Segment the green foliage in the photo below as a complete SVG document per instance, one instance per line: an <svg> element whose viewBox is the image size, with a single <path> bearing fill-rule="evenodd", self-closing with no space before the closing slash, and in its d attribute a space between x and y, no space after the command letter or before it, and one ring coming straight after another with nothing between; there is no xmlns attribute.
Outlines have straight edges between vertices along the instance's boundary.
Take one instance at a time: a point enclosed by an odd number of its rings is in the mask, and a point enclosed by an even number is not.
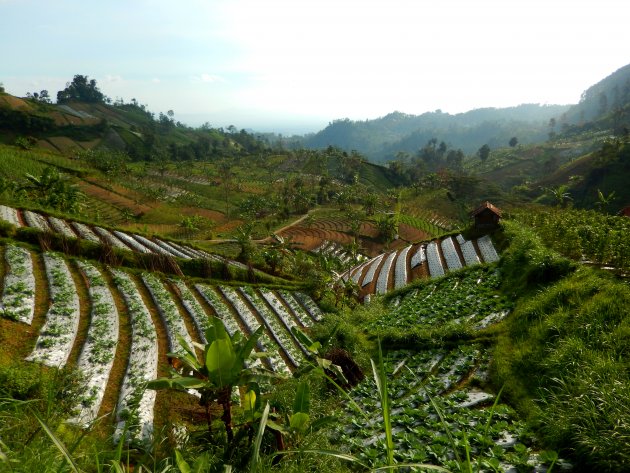
<svg viewBox="0 0 630 473"><path fill-rule="evenodd" d="M536 211L530 210L516 213L516 217L521 221L532 227L542 240L546 242L549 246L571 258L578 259L586 258L597 263L611 265L617 268L626 270L630 269L630 241L628 237L630 233L630 219L617 216L603 215L599 212L573 209L567 210L546 210L540 209Z"/></svg>
<svg viewBox="0 0 630 473"><path fill-rule="evenodd" d="M573 200L570 193L568 191L570 186L563 184L556 187L546 188L544 190L547 195L552 198L555 204L559 207L566 208L567 202Z"/></svg>
<svg viewBox="0 0 630 473"><path fill-rule="evenodd" d="M389 213L387 214L380 214L375 217L375 223L377 228L379 232L379 239L385 243L389 243L393 241L398 233L398 214Z"/></svg>
<svg viewBox="0 0 630 473"><path fill-rule="evenodd" d="M515 295L527 290L536 289L541 285L554 282L575 270L576 264L546 247L540 237L532 230L513 221L504 221L503 226L506 238L510 243L508 249L504 252L499 266L505 279L505 288L513 290Z"/></svg>
<svg viewBox="0 0 630 473"><path fill-rule="evenodd" d="M15 145L20 148L24 150L28 150L32 149L37 140L32 137L18 137L15 141Z"/></svg>
<svg viewBox="0 0 630 473"><path fill-rule="evenodd" d="M11 236L13 236L15 231L15 227L11 224L5 221L0 221L0 237L5 238Z"/></svg>
<svg viewBox="0 0 630 473"><path fill-rule="evenodd" d="M387 461L387 466L392 466L394 463L394 446L392 434L391 413L391 405L390 405L386 371L384 366L382 350L379 342L379 349L378 364L371 360L374 378L380 402L382 416L386 439Z"/></svg>
<svg viewBox="0 0 630 473"><path fill-rule="evenodd" d="M361 461L375 468L387 463L388 449L392 453L394 465L423 464L422 471L446 467L450 471L487 471L495 462L494 472L500 463L508 463L519 468L531 470L530 457L531 450L523 443L527 441L524 423L517 420L514 410L496 401L490 409L480 406L469 408L463 407L467 399L467 388L460 387L478 364L486 364L478 346L461 344L458 348L405 351L396 350L383 355L382 362L374 361L374 379L369 379L349 392L371 418L368 422L345 407L343 418L348 421L336 427L333 439L338 443L347 444L348 450ZM520 440L512 447L500 447L496 444L506 433ZM389 410L389 421L386 414L383 410ZM385 399L385 383L388 387ZM392 440L387 439L389 430Z"/></svg>
<svg viewBox="0 0 630 473"><path fill-rule="evenodd" d="M67 460L52 442L53 437L59 442L59 433L64 431L61 423L72 415L71 411L82 388L77 376L69 370L53 370L19 360L13 360L11 367L4 365L0 368L0 452L0 471L61 471ZM81 441L79 436L79 441L72 446L76 448Z"/></svg>
<svg viewBox="0 0 630 473"><path fill-rule="evenodd" d="M490 154L490 147L486 144L484 144L478 149L477 154L481 160L481 161L485 162L488 158Z"/></svg>
<svg viewBox="0 0 630 473"><path fill-rule="evenodd" d="M22 362L18 362L14 364L6 366L0 366L0 383L2 394L13 399L24 400L40 398L51 388L50 384L51 380L46 376L42 377L42 370L37 366L30 363Z"/></svg>
<svg viewBox="0 0 630 473"><path fill-rule="evenodd" d="M23 133L32 133L45 132L51 130L55 127L54 119L41 113L34 113L27 111L10 109L8 108L0 107L0 128L8 129Z"/></svg>
<svg viewBox="0 0 630 473"><path fill-rule="evenodd" d="M531 298L524 299L517 305L514 315L508 319L508 331L500 336L494 356L493 376L498 383L506 383L507 396L536 421L541 433L550 446L573 451L579 464L597 471L623 471L630 460L626 446L630 433L630 406L627 401L630 388L625 359L629 334L630 320L627 309L630 303L630 288L588 268L581 269L550 286Z"/></svg>
<svg viewBox="0 0 630 473"><path fill-rule="evenodd" d="M389 301L396 300L396 304L383 311L379 317L367 324L368 331L386 336L392 342L397 338L408 338L416 326L425 329L432 327L443 328L447 326L454 331L459 324L462 332L476 324L484 324L489 319L499 319L513 308L511 301L500 293L501 276L494 265L484 265L450 273L445 277L434 280L424 281L406 289L398 296L394 295L388 296Z"/></svg>
<svg viewBox="0 0 630 473"><path fill-rule="evenodd" d="M105 96L98 88L94 79L88 80L88 76L79 75L75 75L72 82L66 84L66 88L57 93L57 103L63 103L68 102L73 100L91 103L99 103L104 101Z"/></svg>
<svg viewBox="0 0 630 473"><path fill-rule="evenodd" d="M184 354L170 353L169 356L180 360L184 368L181 373L173 371L169 378L159 378L148 383L147 388L156 390L169 388L182 390L197 389L201 394L201 403L207 408L211 402L216 401L223 409L222 419L229 444L234 441L232 422L232 407L231 396L233 388L241 386L250 388L253 383L270 379L275 376L262 368L251 368L248 364L248 358L257 356L252 352L263 332L263 326L259 327L248 339L239 332L229 335L221 320L213 317L205 334L207 342L205 345L196 344L191 348L181 337L179 340ZM193 348L203 349L203 356L198 357ZM208 426L210 429L210 422L208 418Z"/></svg>
<svg viewBox="0 0 630 473"><path fill-rule="evenodd" d="M414 153L434 137L446 141L456 148L462 148L465 153L472 154L483 144L487 143L493 147L504 146L512 136L517 135L522 143L530 143L543 140L546 136L547 128L544 124L553 116L559 116L568 110L569 106L556 106L525 104L519 106L500 109L490 108L472 110L463 114L451 115L438 110L420 115L411 115L398 112L394 112L378 119L353 121L348 119L336 120L316 134L301 141L300 145L310 148L323 148L331 144L347 150L357 150L372 159L380 162L392 160L399 151Z"/></svg>
<svg viewBox="0 0 630 473"><path fill-rule="evenodd" d="M44 207L71 213L76 213L79 209L82 197L82 194L75 185L71 184L66 178L62 176L56 168L49 167L44 170L41 176L34 176L30 174L25 174L26 182L22 188L32 200L37 202Z"/></svg>
<svg viewBox="0 0 630 473"><path fill-rule="evenodd" d="M99 149L83 150L77 153L77 159L86 163L90 166L103 172L109 176L115 176L129 171L127 165L130 159L127 153L121 151L111 150L104 148Z"/></svg>

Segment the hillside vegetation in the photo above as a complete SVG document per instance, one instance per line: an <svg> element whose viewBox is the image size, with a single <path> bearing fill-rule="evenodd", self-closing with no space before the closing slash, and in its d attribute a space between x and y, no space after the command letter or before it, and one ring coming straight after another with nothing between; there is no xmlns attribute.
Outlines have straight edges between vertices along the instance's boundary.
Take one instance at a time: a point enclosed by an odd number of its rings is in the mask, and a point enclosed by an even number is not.
<svg viewBox="0 0 630 473"><path fill-rule="evenodd" d="M156 117L137 101L112 103L87 77L77 75L52 105L44 92L23 99L0 93L0 341L0 471L19 472L226 472L356 472L401 469L421 471L577 471L626 472L630 463L630 378L628 374L630 235L627 217L613 215L628 201L628 140L622 129L612 127L610 114L560 128L547 117L537 125L544 135L538 142L484 125L498 110L481 110L457 119L477 121L460 135L468 145L480 129L498 141L470 157L455 143L432 132L421 137L413 156L400 154L386 167L369 162L359 148L285 149L237 129L191 128L176 122L170 112ZM486 200L500 206L501 224L490 229L474 227L470 213ZM522 124L555 108L521 106L500 113ZM453 118L437 112L421 118L447 126ZM383 122L415 120L395 114ZM350 122L330 125L356 129Z"/></svg>
<svg viewBox="0 0 630 473"><path fill-rule="evenodd" d="M451 146L472 154L484 144L489 144L492 148L506 144L512 136L518 136L521 143L533 143L543 140L547 132L547 124L552 117L558 116L568 110L569 106L544 106L532 104L525 104L515 107L500 109L477 109L464 113L453 115L439 111L429 112L418 116L395 112L375 120L355 121L347 119L332 121L324 130L297 142L302 146L310 148L322 148L331 145L350 150L355 149L377 162L385 162L393 160L398 152L414 153L432 138L447 142Z"/></svg>

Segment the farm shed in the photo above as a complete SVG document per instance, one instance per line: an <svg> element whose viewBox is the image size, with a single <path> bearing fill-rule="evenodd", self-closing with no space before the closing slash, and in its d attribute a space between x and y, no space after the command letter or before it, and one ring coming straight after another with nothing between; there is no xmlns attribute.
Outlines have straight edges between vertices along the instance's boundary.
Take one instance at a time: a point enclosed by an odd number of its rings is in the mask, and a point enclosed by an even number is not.
<svg viewBox="0 0 630 473"><path fill-rule="evenodd" d="M480 229L492 229L498 226L501 216L501 210L489 202L487 201L472 212L471 215L475 220L475 228Z"/></svg>

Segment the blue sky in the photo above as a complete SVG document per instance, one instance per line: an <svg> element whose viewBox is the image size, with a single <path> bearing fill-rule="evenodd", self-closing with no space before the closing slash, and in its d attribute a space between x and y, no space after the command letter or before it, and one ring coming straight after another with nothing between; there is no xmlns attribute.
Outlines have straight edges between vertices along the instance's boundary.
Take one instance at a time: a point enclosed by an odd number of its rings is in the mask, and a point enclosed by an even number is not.
<svg viewBox="0 0 630 473"><path fill-rule="evenodd" d="M625 25L630 9L623 0L572 1L558 0L377 0L265 0L99 1L87 0L0 0L0 80L9 92L19 96L46 88L53 96L77 73L96 79L102 91L111 98L136 99L156 113L173 109L177 120L194 125L207 121L215 125L288 133L319 130L334 118L366 119L381 116L395 110L415 114L438 109L452 113L488 106L500 107L528 103L576 103L582 91L630 61L630 32Z"/></svg>

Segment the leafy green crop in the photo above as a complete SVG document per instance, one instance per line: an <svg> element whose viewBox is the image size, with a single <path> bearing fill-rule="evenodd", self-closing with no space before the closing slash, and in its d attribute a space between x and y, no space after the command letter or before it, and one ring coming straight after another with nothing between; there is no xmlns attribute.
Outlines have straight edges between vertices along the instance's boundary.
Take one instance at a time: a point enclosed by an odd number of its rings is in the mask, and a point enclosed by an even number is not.
<svg viewBox="0 0 630 473"><path fill-rule="evenodd" d="M479 266L469 270L453 273L447 277L432 281L406 294L399 303L370 324L367 328L377 332L381 329L390 329L391 327L436 326L447 323L484 325L495 314L499 317L512 309L512 303L498 291L501 279L498 271L495 266Z"/></svg>

